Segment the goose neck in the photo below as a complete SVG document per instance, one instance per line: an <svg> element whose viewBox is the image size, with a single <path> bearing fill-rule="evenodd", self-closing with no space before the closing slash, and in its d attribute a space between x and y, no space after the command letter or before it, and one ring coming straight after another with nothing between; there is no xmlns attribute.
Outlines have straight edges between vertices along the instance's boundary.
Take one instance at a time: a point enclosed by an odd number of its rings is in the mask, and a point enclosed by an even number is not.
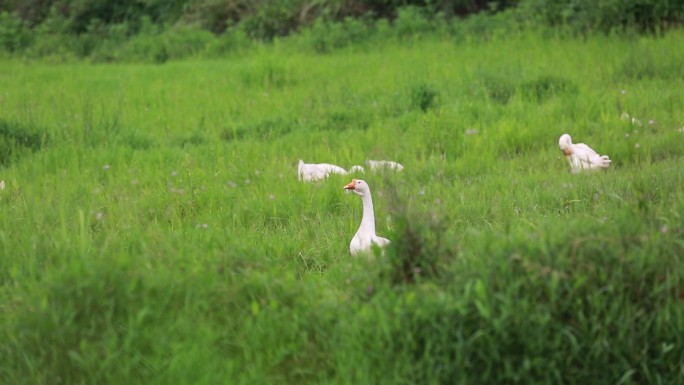
<svg viewBox="0 0 684 385"><path fill-rule="evenodd" d="M374 212L371 193L367 192L366 194L362 196L363 208L363 215L359 231L366 233L375 234L375 225Z"/></svg>

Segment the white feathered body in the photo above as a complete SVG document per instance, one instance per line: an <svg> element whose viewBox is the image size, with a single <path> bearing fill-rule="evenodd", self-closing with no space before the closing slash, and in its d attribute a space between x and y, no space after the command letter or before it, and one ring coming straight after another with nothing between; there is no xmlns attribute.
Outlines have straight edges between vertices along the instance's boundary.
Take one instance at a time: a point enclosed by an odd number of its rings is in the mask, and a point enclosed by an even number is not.
<svg viewBox="0 0 684 385"><path fill-rule="evenodd" d="M304 163L304 161L300 159L298 166L298 176L301 181L316 181L324 179L332 174L339 174L346 175L348 171L343 168L332 164L326 163L310 164Z"/></svg>
<svg viewBox="0 0 684 385"><path fill-rule="evenodd" d="M381 248L382 248L391 242L387 239L370 233L364 232L359 229L352 239L350 243L350 252L352 256L357 256L363 253L367 253L371 251L373 244Z"/></svg>
<svg viewBox="0 0 684 385"><path fill-rule="evenodd" d="M579 173L583 171L587 172L599 170L610 167L611 161L607 155L600 155L594 150L586 144L582 143L573 144L570 135L564 133L559 140L559 146L566 158L570 166L572 173Z"/></svg>
<svg viewBox="0 0 684 385"><path fill-rule="evenodd" d="M607 155L600 155L586 144L582 143L572 145L573 154L565 156L570 165L572 173L579 173L582 171L593 171L610 167L611 161Z"/></svg>

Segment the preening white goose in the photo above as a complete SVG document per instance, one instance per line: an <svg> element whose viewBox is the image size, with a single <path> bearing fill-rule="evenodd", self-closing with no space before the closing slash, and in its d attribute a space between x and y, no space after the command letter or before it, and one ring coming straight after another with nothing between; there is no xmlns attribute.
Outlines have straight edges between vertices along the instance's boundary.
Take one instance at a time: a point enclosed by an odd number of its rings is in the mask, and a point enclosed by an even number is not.
<svg viewBox="0 0 684 385"><path fill-rule="evenodd" d="M564 154L571 168L571 172L576 174L582 171L594 171L609 167L611 161L607 155L600 155L586 144L582 143L573 144L570 135L564 133L559 140L559 147Z"/></svg>
<svg viewBox="0 0 684 385"><path fill-rule="evenodd" d="M366 163L371 171L379 171L385 169L395 171L399 171L403 170L403 166L399 163L393 161L385 160L367 160Z"/></svg>
<svg viewBox="0 0 684 385"><path fill-rule="evenodd" d="M299 180L304 181L315 181L324 179L331 174L341 174L346 175L347 171L343 168L335 165L326 163L310 164L305 163L300 158L298 166L298 174Z"/></svg>
<svg viewBox="0 0 684 385"><path fill-rule="evenodd" d="M372 198L370 189L368 185L365 181L358 179L354 179L343 188L352 191L362 197L363 209L363 215L361 223L356 233L350 243L350 252L352 256L356 256L362 253L370 252L372 245L383 247L391 242L387 239L376 235L374 212Z"/></svg>

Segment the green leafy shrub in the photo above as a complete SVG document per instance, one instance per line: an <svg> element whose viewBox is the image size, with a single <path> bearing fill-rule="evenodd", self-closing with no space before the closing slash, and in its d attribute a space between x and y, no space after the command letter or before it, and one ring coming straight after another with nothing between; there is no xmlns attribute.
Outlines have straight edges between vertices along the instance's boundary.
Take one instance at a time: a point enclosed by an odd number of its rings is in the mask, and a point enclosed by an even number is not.
<svg viewBox="0 0 684 385"><path fill-rule="evenodd" d="M310 28L307 28L300 32L301 39L316 52L321 53L325 53L337 49L360 44L372 38L375 34L372 20L365 18L354 18L348 17L340 22L332 21L321 18L315 20Z"/></svg>
<svg viewBox="0 0 684 385"><path fill-rule="evenodd" d="M425 112L433 107L437 104L437 100L439 95L438 91L433 87L427 84L418 84L418 85L411 87L409 92L410 98L410 104L411 108L419 110Z"/></svg>
<svg viewBox="0 0 684 385"><path fill-rule="evenodd" d="M448 266L458 257L456 243L453 237L448 235L448 221L436 212L422 214L406 212L395 212L394 219L396 226L392 243L388 251L388 270L384 272L391 285L400 285L431 280L444 279L448 271Z"/></svg>
<svg viewBox="0 0 684 385"><path fill-rule="evenodd" d="M434 24L426 15L423 9L413 6L399 8L397 11L397 16L394 23L395 32L399 38L416 37L430 32L434 30Z"/></svg>
<svg viewBox="0 0 684 385"><path fill-rule="evenodd" d="M15 14L11 14L4 11L0 13L0 48L8 52L13 52L25 49L30 42L30 33L23 21Z"/></svg>
<svg viewBox="0 0 684 385"><path fill-rule="evenodd" d="M300 0L289 0L285 1L264 1L255 7L253 6L251 12L243 15L240 20L239 28L243 29L248 36L255 39L267 41L271 41L276 37L286 35L295 30L298 25L297 18L303 2Z"/></svg>
<svg viewBox="0 0 684 385"><path fill-rule="evenodd" d="M598 2L590 0L569 1L561 0L522 0L518 7L522 15L549 25L567 27L574 31L582 32L599 31L604 32L632 30L654 32L673 24L680 23L684 20L684 12L680 1L657 0L611 0Z"/></svg>
<svg viewBox="0 0 684 385"><path fill-rule="evenodd" d="M215 56L223 56L247 50L250 45L250 41L246 34L241 29L231 29L227 30L207 45L207 54Z"/></svg>
<svg viewBox="0 0 684 385"><path fill-rule="evenodd" d="M446 383L461 382L513 383L522 380L543 383L553 383L560 379L572 382L615 383L621 380L676 382L681 375L679 366L684 358L684 353L672 349L682 341L677 330L682 327L681 284L684 277L676 271L682 246L674 246L674 238L662 234L653 224L645 224L634 211L618 219L610 237L595 236L598 222L585 226L581 232L555 232L568 223L549 223L546 229L557 236L547 238L540 234L517 230L510 236L497 238L494 234L482 241L488 243L469 261L459 258L446 258L442 270L448 273L440 285L429 279L417 280L415 285L377 286L367 305L361 305L356 317L346 323L353 325L356 338L369 342L363 345L368 365L378 370L368 372L372 383L393 383L382 375L398 372L408 382ZM674 247L663 259L653 257L654 248L667 251ZM407 256L424 255L419 248Z"/></svg>

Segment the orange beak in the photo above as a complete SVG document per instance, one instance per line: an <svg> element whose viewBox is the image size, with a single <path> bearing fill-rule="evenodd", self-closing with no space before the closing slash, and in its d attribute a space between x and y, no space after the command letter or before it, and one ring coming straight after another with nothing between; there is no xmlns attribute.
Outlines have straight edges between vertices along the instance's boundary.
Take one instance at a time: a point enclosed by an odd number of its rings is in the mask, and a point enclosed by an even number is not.
<svg viewBox="0 0 684 385"><path fill-rule="evenodd" d="M352 181L342 188L349 190L355 190L355 184L356 180L354 178Z"/></svg>
<svg viewBox="0 0 684 385"><path fill-rule="evenodd" d="M572 155L572 150L568 148L561 151L563 152L565 156L569 156Z"/></svg>

